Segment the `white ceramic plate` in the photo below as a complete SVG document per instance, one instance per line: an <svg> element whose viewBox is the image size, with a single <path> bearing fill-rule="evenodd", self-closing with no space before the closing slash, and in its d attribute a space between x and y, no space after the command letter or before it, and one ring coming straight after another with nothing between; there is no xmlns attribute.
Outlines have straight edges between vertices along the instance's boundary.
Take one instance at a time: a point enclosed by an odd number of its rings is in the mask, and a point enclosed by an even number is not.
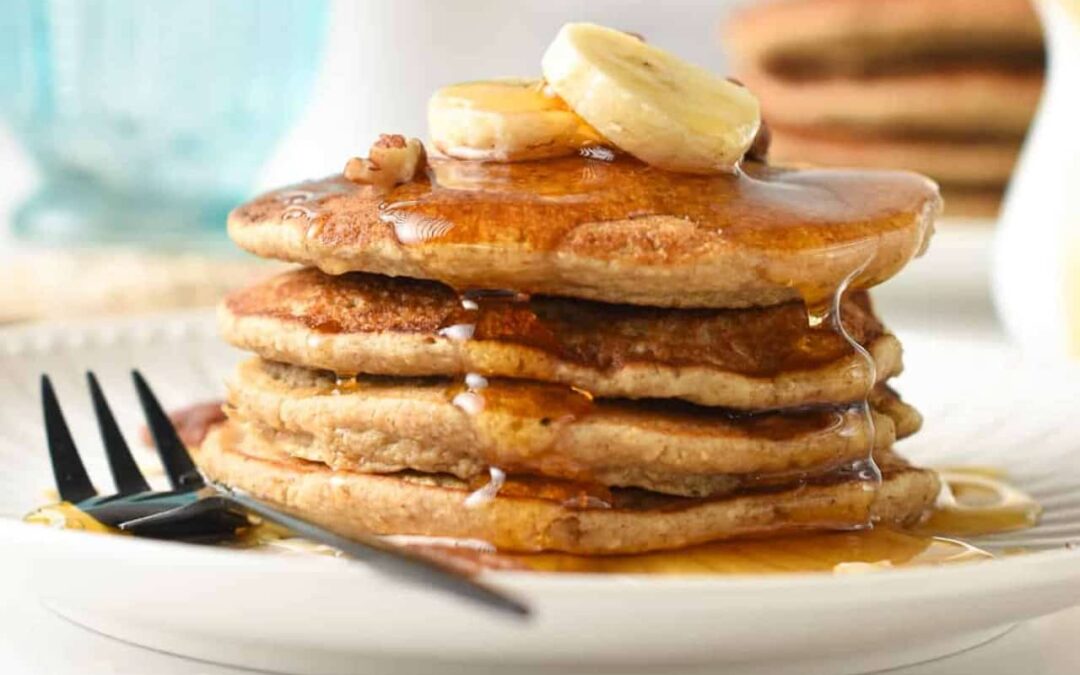
<svg viewBox="0 0 1080 675"><path fill-rule="evenodd" d="M51 482L39 417L37 379L42 370L52 374L94 476L108 486L82 380L85 368L97 370L126 427L134 433L140 421L126 370L135 365L144 371L168 407L218 396L222 377L237 354L219 345L208 316L172 315L156 318L19 329L0 333L0 534L4 557L27 564L32 584L50 607L79 623L140 644L212 660L283 671L321 672L431 672L436 661L441 672L549 672L650 670L716 672L720 667L738 666L741 672L842 673L880 669L937 657L988 640L1016 622L1080 603L1080 552L1067 547L1080 538L1080 379L1076 368L1026 361L999 344L905 335L908 369L899 387L927 414L926 430L904 445L906 454L933 465L978 464L1005 467L1020 486L1035 494L1047 509L1042 524L1034 530L977 541L988 549L1024 546L1034 552L997 561L932 568L910 568L863 575L810 575L674 578L497 573L490 578L530 600L537 614L531 624L519 625L435 593L403 585L353 562L304 556L280 556L53 531L16 522L20 515L41 503Z"/></svg>

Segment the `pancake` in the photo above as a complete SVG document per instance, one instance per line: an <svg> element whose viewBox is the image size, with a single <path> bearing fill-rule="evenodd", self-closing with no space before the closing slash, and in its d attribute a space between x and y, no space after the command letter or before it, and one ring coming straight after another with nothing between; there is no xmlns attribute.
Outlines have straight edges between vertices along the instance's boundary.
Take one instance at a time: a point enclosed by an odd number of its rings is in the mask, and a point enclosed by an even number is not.
<svg viewBox="0 0 1080 675"><path fill-rule="evenodd" d="M311 268L282 274L227 296L219 310L220 333L233 345L271 360L344 374L462 377L467 374L557 382L581 388L600 398L679 398L704 405L753 410L856 401L871 385L866 360L833 330L808 328L805 308L800 302L743 310L677 310L612 305L547 297L518 300L505 296L475 297L476 310L463 310L460 295L438 283L355 273L333 278ZM901 345L875 318L866 293L856 292L843 299L840 313L846 331L874 357L878 382L901 371ZM461 327L471 336L462 340Z"/></svg>
<svg viewBox="0 0 1080 675"><path fill-rule="evenodd" d="M937 70L869 79L838 78L800 81L786 80L753 68L738 71L739 77L760 98L766 119L783 126L824 126L843 127L860 132L950 133L967 136L977 131L981 135L1021 139L1039 103L1043 84L1042 72L1013 72L984 67L969 67L952 70Z"/></svg>
<svg viewBox="0 0 1080 675"><path fill-rule="evenodd" d="M659 495L638 490L612 490L610 508L575 508L556 495L527 484L517 491L512 481L497 497L476 507L464 506L471 487L452 476L405 473L381 475L332 470L322 464L294 459L270 446L261 445L229 422L211 432L195 458L208 477L243 490L347 536L366 534L403 534L480 539L506 551L554 550L582 554L633 553L674 548L721 539L777 534L810 529L844 529L861 526L870 518L883 523L907 524L918 520L935 499L940 487L935 473L913 467L886 450L878 456L884 479L877 491L865 490L866 482L854 480L802 484L797 487L704 500Z"/></svg>
<svg viewBox="0 0 1080 675"><path fill-rule="evenodd" d="M228 231L235 242L251 253L315 266L333 275L354 271L437 280L458 288L514 289L522 292L664 307L740 307L769 305L809 297L816 302L829 297L850 276L852 289L867 288L890 277L924 249L940 201L933 182L906 172L788 171L747 162L739 174L704 176L664 172L626 157L610 161L573 157L543 161L500 164L431 158L427 176L383 193L337 176L268 193L232 211Z"/></svg>
<svg viewBox="0 0 1080 675"><path fill-rule="evenodd" d="M813 165L880 168L901 168L925 174L942 184L994 188L1000 192L1010 176L1019 154L1021 143L1019 139L956 139L859 133L857 131L796 126L772 125L771 160L778 163L806 162Z"/></svg>
<svg viewBox="0 0 1080 675"><path fill-rule="evenodd" d="M228 382L227 404L230 417L278 432L277 441L299 456L339 468L375 472L390 472L408 469L467 477L485 475L490 464L511 472L616 485L636 486L673 494L698 495L729 491L735 482L774 478L776 474L819 473L865 458L872 447L888 447L898 437L915 432L921 421L917 413L885 388L875 394L876 409L872 429L861 407L815 408L769 413L746 414L670 401L597 400L565 386L513 380L490 380L484 389L469 391L453 380L362 377L338 385L333 375L255 359L242 363ZM276 434L262 433L270 441Z"/></svg>
<svg viewBox="0 0 1080 675"><path fill-rule="evenodd" d="M790 0L786 2L759 2L735 11L725 26L724 42L743 65L760 65L771 72L792 78L837 76L866 77L903 72L935 70L973 63L992 64L1009 69L1040 69L1043 55L1042 29L1029 0L878 0L870 4L864 0Z"/></svg>

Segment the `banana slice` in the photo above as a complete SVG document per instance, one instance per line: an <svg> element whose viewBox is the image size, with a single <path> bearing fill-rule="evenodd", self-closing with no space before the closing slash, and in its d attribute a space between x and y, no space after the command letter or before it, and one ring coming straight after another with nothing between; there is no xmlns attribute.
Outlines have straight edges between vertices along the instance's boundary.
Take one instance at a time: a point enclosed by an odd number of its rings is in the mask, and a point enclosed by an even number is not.
<svg viewBox="0 0 1080 675"><path fill-rule="evenodd" d="M619 148L652 165L672 171L699 173L731 172L754 141L760 122L760 109L757 99L745 88L620 31L588 23L566 23L543 55L542 68L545 79L570 108Z"/></svg>
<svg viewBox="0 0 1080 675"><path fill-rule="evenodd" d="M428 112L429 134L434 145L441 153L457 158L502 161L530 160L572 155L583 147L603 142L602 137L568 107L558 96L546 89L542 79L502 78L451 85L436 92L429 101Z"/></svg>

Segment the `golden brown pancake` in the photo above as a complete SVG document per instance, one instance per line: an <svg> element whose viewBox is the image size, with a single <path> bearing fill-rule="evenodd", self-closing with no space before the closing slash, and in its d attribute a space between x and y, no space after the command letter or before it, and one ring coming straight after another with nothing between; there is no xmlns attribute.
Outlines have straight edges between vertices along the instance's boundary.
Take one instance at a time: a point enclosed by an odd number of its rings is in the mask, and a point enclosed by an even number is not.
<svg viewBox="0 0 1080 675"><path fill-rule="evenodd" d="M1040 70L1043 54L1041 27L1029 0L795 0L779 1L751 3L736 11L725 26L724 42L742 66L757 65L775 74L795 78L839 76L870 77L904 72L938 70L975 63L991 64L1008 69Z"/></svg>
<svg viewBox="0 0 1080 675"><path fill-rule="evenodd" d="M922 173L945 185L992 188L1000 191L1008 180L1019 154L1021 143L1019 139L954 139L885 134L869 135L842 129L824 129L802 126L771 125L770 159L780 164L803 163L815 165L880 168L901 168Z"/></svg>
<svg viewBox="0 0 1080 675"><path fill-rule="evenodd" d="M257 441L230 422L211 431L196 458L202 470L212 479L246 491L347 536L366 534L405 534L480 539L508 551L554 550L583 554L633 553L674 548L715 540L817 529L843 529L861 526L869 519L885 523L908 523L918 520L936 497L940 487L935 473L913 467L886 450L877 455L885 479L877 490L866 490L867 482L845 479L713 499L690 499L634 490L611 490L609 508L576 508L559 486L511 481L495 499L470 508L463 503L471 487L448 475L404 473L381 475L332 470L322 464L295 459Z"/></svg>
<svg viewBox="0 0 1080 675"><path fill-rule="evenodd" d="M483 389L468 390L455 380L362 376L337 385L334 375L254 359L241 364L228 383L227 403L232 418L254 424L259 434L298 456L357 471L388 472L410 469L467 478L485 474L492 464L506 471L613 485L645 487L660 492L698 496L729 491L736 482L820 473L866 457L872 447L889 447L896 438L915 432L922 421L916 412L885 388L876 393L872 427L860 405L748 414L669 401L592 400L589 396L565 386L515 380L490 380Z"/></svg>
<svg viewBox="0 0 1080 675"><path fill-rule="evenodd" d="M488 288L662 307L740 307L769 305L806 297L827 298L851 275L853 289L869 287L892 276L923 249L940 204L936 186L921 176L903 172L787 171L747 162L739 174L706 176L672 174L626 158L609 161L575 157L543 161L502 164L432 158L427 177L399 186L387 194L335 177L272 192L236 209L229 217L229 233L240 246L256 254L312 265L332 274L355 271L438 280L459 289Z"/></svg>
<svg viewBox="0 0 1080 675"><path fill-rule="evenodd" d="M271 360L339 373L414 376L463 376L467 374L557 382L585 389L598 397L641 398L680 398L704 405L756 410L825 403L846 403L860 398L871 384L867 361L831 328L810 329L802 303L738 310L679 310L608 304L549 297L478 296L466 300L474 309L462 308L462 298L446 286L432 282L355 273L333 278L311 268L285 273L227 296L219 311L221 334L233 345ZM883 381L901 371L901 347L874 316L866 293L855 292L843 300L840 313L846 332L874 356L877 381Z"/></svg>

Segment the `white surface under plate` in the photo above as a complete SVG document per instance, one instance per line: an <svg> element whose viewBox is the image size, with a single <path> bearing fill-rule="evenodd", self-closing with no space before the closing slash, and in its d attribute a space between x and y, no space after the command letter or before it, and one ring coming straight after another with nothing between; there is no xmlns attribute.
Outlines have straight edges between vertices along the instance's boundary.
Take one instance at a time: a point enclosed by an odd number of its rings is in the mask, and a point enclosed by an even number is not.
<svg viewBox="0 0 1080 675"><path fill-rule="evenodd" d="M0 537L8 563L19 562L46 604L72 620L128 641L211 660L288 672L431 672L436 661L441 673L619 671L710 672L736 664L741 672L813 674L868 671L929 659L986 641L1015 623L1080 603L1080 552L1067 545L1080 540L1080 381L1076 368L1026 361L994 342L954 341L904 334L908 370L899 387L927 415L926 429L901 447L914 460L936 465L977 464L1005 468L1014 482L1039 498L1047 510L1040 526L1027 532L975 540L991 550L1022 545L1033 552L996 561L842 576L799 574L764 577L634 577L496 573L489 579L527 598L536 612L532 622L519 625L433 592L400 584L361 565L338 559L264 554L55 531L21 524L18 516L42 502L51 479L43 445L37 387L39 373L51 373L97 485L108 486L81 376L87 367L97 371L126 428L133 433L140 422L126 369L142 368L168 407L219 396L221 378L238 355L219 345L208 317L172 315L158 318L16 329L0 333Z"/></svg>

